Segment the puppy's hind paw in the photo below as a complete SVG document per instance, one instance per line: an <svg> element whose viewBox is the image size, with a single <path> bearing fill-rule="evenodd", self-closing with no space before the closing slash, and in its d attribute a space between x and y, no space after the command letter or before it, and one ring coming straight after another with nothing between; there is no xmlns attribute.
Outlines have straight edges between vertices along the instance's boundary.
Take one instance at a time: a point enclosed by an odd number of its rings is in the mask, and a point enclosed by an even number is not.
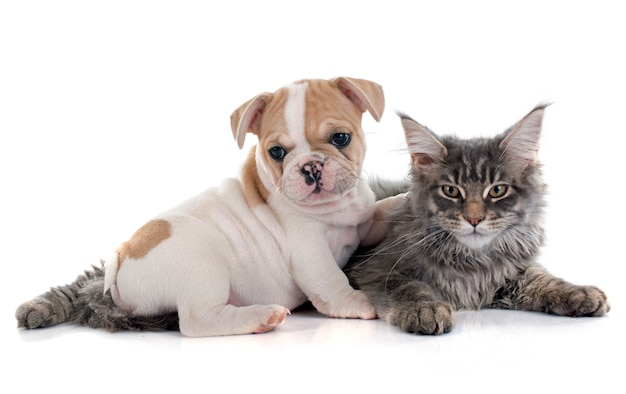
<svg viewBox="0 0 626 394"><path fill-rule="evenodd" d="M283 323L286 317L290 313L289 309L280 306L276 306L273 310L271 315L266 322L260 325L254 332L255 334L264 333L270 331L279 326Z"/></svg>

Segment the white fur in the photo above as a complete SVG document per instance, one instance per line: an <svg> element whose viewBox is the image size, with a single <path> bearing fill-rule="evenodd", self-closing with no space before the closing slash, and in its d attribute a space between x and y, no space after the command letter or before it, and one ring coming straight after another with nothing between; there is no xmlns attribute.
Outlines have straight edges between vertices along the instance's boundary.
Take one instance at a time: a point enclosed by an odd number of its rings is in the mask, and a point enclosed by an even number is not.
<svg viewBox="0 0 626 394"><path fill-rule="evenodd" d="M259 177L264 187L272 194L276 193L278 189L278 185L277 184L279 180L272 180L272 174L265 161L265 155L263 151L263 148L260 144L256 146L256 150L255 159Z"/></svg>
<svg viewBox="0 0 626 394"><path fill-rule="evenodd" d="M306 96L307 82L303 82L299 83L295 83L287 86L289 94L285 107L284 115L285 121L290 137L295 144L297 148L298 153L303 152L310 152L311 149L305 135L305 116L306 106L305 102Z"/></svg>
<svg viewBox="0 0 626 394"><path fill-rule="evenodd" d="M280 324L291 309L310 299L319 311L329 316L375 318L375 310L362 293L351 288L341 269L369 229L374 212L374 195L365 182L358 180L355 187L323 204L299 205L281 193L271 193L277 187L263 166L265 152L257 151L258 177L270 186L267 204L249 204L238 180L230 179L155 217L170 224L170 236L156 245L144 256L136 260L129 257L120 262L117 254L107 262L105 274L105 291L110 289L117 305L135 315L149 315L178 310L181 332L187 336L206 336L240 334L267 331ZM306 145L304 126L304 97L306 85L292 85L285 112L291 138L299 148Z"/></svg>

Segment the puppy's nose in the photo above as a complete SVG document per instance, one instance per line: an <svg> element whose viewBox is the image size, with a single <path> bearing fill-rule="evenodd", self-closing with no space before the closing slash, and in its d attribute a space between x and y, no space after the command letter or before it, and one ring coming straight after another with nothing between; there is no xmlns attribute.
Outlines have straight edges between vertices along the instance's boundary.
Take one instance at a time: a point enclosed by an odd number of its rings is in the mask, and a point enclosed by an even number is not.
<svg viewBox="0 0 626 394"><path fill-rule="evenodd" d="M322 175L323 163L318 161L311 161L304 164L301 168L301 172L305 179L306 185L320 184L321 179Z"/></svg>

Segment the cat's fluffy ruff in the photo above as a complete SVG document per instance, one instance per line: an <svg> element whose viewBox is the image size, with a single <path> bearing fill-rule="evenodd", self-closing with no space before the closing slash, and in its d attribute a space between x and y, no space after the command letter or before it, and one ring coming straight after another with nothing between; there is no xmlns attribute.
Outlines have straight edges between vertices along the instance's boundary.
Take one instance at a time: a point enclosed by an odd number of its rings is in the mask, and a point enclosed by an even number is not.
<svg viewBox="0 0 626 394"><path fill-rule="evenodd" d="M465 140L450 136L439 138L431 131L405 115L400 114L412 162L411 178L413 182L404 204L389 213L389 232L384 242L372 249L359 251L345 269L353 285L366 293L375 306L379 316L406 331L425 334L438 334L450 331L454 322L454 312L461 309L500 308L529 310L571 316L603 316L610 308L603 291L591 286L576 286L553 276L535 261L544 240L543 217L545 187L537 154L545 105L540 105L506 132L496 137Z"/></svg>

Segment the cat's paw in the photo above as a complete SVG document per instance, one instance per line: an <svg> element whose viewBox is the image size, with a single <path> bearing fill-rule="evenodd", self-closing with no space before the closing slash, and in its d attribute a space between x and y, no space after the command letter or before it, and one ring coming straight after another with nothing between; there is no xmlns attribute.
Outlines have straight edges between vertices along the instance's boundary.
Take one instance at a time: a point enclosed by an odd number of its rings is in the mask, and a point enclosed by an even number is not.
<svg viewBox="0 0 626 394"><path fill-rule="evenodd" d="M610 309L610 305L604 292L598 288L593 286L573 286L571 290L565 293L561 304L555 307L555 313L562 315L576 317L596 317L605 315Z"/></svg>
<svg viewBox="0 0 626 394"><path fill-rule="evenodd" d="M436 335L449 332L452 328L454 324L454 312L452 306L446 303L435 301L429 301L418 303L406 303L393 307L384 318L391 324L396 325L404 331L417 334Z"/></svg>
<svg viewBox="0 0 626 394"><path fill-rule="evenodd" d="M17 308L15 315L18 324L18 328L24 328L31 329L49 326L49 322L53 315L53 310L52 305L49 301L36 299L24 303Z"/></svg>

